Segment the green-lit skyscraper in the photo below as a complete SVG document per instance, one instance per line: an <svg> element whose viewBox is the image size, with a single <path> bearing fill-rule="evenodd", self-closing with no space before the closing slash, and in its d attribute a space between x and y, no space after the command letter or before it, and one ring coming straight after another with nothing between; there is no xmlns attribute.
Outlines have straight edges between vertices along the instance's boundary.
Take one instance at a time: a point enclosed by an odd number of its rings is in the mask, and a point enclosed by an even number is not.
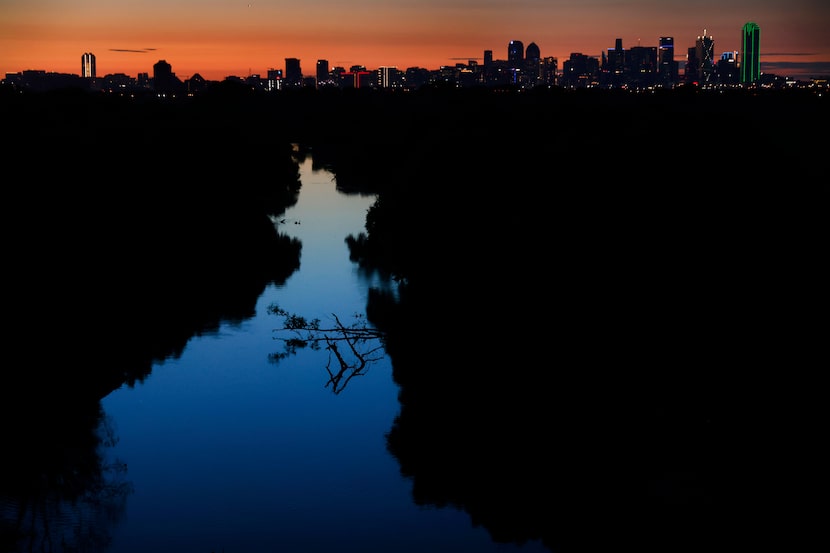
<svg viewBox="0 0 830 553"><path fill-rule="evenodd" d="M756 82L760 76L760 28L755 22L747 22L742 29L741 46L740 83L749 83Z"/></svg>

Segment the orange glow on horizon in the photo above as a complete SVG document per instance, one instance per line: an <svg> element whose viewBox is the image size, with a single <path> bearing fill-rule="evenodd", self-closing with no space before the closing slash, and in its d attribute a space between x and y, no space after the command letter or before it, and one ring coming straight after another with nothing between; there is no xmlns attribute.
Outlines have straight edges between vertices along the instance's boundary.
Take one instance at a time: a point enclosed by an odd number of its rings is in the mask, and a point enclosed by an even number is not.
<svg viewBox="0 0 830 553"><path fill-rule="evenodd" d="M694 6L669 0L633 0L624 7L614 2L563 0L558 3L515 5L504 3L426 0L417 4L355 0L347 6L330 0L316 0L301 6L281 0L229 0L225 1L183 0L145 0L139 5L128 6L103 0L79 0L70 12L57 0L4 0L0 22L0 76L27 70L79 74L82 53L95 53L98 75L152 73L155 62L166 60L180 79L197 74L209 80L221 80L228 76L265 75L269 69L284 69L285 58L299 58L304 75L314 76L317 59L327 59L330 67L360 65L372 70L382 66L435 68L482 59L485 50L492 50L495 59L507 59L507 44L512 40L538 44L542 57L556 57L560 68L573 52L598 58L621 37L624 47L657 45L660 36L674 36L675 58L682 62L704 28L714 38L716 59L723 52L739 50L741 26L752 20L761 27L761 64L776 62L821 62L830 67L830 44L824 32L830 22L830 2L819 0L794 0L775 7L752 0L736 0L726 7L709 0Z"/></svg>

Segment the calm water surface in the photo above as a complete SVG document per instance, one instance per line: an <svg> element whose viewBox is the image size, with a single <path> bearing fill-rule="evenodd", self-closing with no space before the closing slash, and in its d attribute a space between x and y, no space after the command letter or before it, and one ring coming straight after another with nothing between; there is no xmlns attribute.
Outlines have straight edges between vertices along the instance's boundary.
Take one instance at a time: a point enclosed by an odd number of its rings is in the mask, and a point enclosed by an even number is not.
<svg viewBox="0 0 830 553"><path fill-rule="evenodd" d="M468 515L451 508L421 508L412 503L411 482L400 475L397 461L386 450L385 437L399 409L389 359L382 359L337 395L327 385L326 352L304 351L275 363L268 356L283 350L273 331L282 321L266 309L272 303L310 318L319 317L325 326L332 312L347 320L365 310L368 281L349 260L345 237L363 230L365 214L374 197L338 193L331 173L312 170L310 157L301 164L302 188L297 205L286 212L280 230L303 241L301 267L281 286L269 286L257 303L256 316L241 323L222 325L217 332L192 339L180 357L157 365L145 382L116 390L101 402L119 440L109 454L128 465L127 478L133 487L123 518L112 529L111 553L159 551L196 552L258 552L545 551L538 543L519 547L494 544L485 530L473 526Z"/></svg>

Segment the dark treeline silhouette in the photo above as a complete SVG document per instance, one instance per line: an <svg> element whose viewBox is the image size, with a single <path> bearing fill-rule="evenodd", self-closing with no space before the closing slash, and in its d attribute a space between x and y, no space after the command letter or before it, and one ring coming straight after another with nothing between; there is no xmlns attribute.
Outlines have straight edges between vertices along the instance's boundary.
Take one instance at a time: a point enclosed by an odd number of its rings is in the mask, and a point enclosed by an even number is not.
<svg viewBox="0 0 830 553"><path fill-rule="evenodd" d="M501 543L540 539L554 551L594 551L615 546L657 551L727 551L760 545L794 548L815 536L819 518L808 500L812 489L824 489L817 436L822 402L810 359L820 341L817 329L801 317L815 306L820 288L821 196L827 174L813 142L828 121L827 100L793 96L639 96L609 95L538 98L523 96L504 102L474 119L476 106L447 98L442 117L430 121L434 134L382 149L393 172L371 167L381 194L367 216L367 234L350 241L355 259L399 279L399 300L378 291L369 296L368 316L384 331L403 407L388 435L388 447L412 482L417 504L460 508Z"/></svg>
<svg viewBox="0 0 830 553"><path fill-rule="evenodd" d="M128 490L129 473L104 461L102 449L107 446L99 400L114 389L145 379L154 363L179 356L190 338L219 328L221 321L241 321L254 315L256 301L270 282L281 283L299 267L301 243L278 232L271 219L295 203L300 189L299 170L291 145L259 120L214 107L126 103L83 93L63 92L43 95L4 96L0 102L4 121L3 215L6 337L10 362L5 364L0 385L3 451L7 453L0 483L0 545L3 551L40 550L51 542L92 552L107 542L108 530Z"/></svg>
<svg viewBox="0 0 830 553"><path fill-rule="evenodd" d="M410 94L304 90L267 97L230 83L200 97L172 100L97 97L86 93L14 94L0 90L6 149L4 220L12 347L24 355L3 371L4 423L27 428L17 437L38 435L32 412L56 418L148 373L151 361L177 354L191 336L248 316L267 282L286 278L297 267L300 245L277 234L268 219L296 201L299 186L295 156L311 150L315 163L333 170L339 186L380 194L367 217L366 234L348 239L355 262L399 280L399 299L373 291L366 312L382 331L400 389L401 411L388 435L388 446L413 484L413 500L422 505L459 507L500 542L544 541L553 551L591 549L601 543L667 550L740 548L746 540L803 537L817 517L800 502L798 490L812 486L818 457L810 417L819 411L805 354L819 336L796 309L814 306L821 220L816 199L827 181L820 149L828 120L826 98L803 91L703 93L692 88L651 95L607 91L426 89ZM41 457L51 454L24 442L9 446Z"/></svg>
<svg viewBox="0 0 830 553"><path fill-rule="evenodd" d="M295 203L300 186L298 164L290 143L271 131L264 121L210 106L133 103L76 93L4 98L7 135L5 178L6 233L7 277L21 298L35 294L15 312L24 339L53 342L57 358L80 354L107 359L107 366L123 350L125 362L138 358L140 367L176 352L192 334L216 328L220 319L240 319L251 315L257 296L268 282L287 278L299 265L299 244L278 234L270 219ZM168 329L160 329L159 312L171 312ZM113 321L82 329L82 322Z"/></svg>

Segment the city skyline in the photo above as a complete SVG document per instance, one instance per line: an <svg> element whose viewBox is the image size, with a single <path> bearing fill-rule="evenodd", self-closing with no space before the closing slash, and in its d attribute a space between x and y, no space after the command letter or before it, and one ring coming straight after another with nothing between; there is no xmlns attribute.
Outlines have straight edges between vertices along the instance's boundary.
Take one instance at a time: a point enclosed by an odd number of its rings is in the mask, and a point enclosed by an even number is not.
<svg viewBox="0 0 830 553"><path fill-rule="evenodd" d="M736 0L726 5L709 0L694 3L650 0L635 0L624 5L610 0L494 2L490 0L409 3L357 0L346 6L323 0L298 5L279 0L146 1L129 7L99 0L80 0L70 11L54 0L3 0L0 34L1 74L33 70L80 74L80 56L88 51L96 56L97 75L152 73L154 63L165 59L182 80L197 74L208 80L267 73L268 69L283 69L286 57L300 59L303 75L314 76L316 60L327 59L332 67L420 67L431 69L482 59L485 50L491 50L495 59L506 59L509 41L537 44L543 57L556 57L560 69L572 52L598 58L621 38L624 49L636 46L657 46L661 36L674 37L675 57L681 63L699 35L712 36L716 60L724 52L741 51L741 28L750 21L761 27L761 72L801 77L830 75L830 42L824 33L830 22L830 3L823 0Z"/></svg>

